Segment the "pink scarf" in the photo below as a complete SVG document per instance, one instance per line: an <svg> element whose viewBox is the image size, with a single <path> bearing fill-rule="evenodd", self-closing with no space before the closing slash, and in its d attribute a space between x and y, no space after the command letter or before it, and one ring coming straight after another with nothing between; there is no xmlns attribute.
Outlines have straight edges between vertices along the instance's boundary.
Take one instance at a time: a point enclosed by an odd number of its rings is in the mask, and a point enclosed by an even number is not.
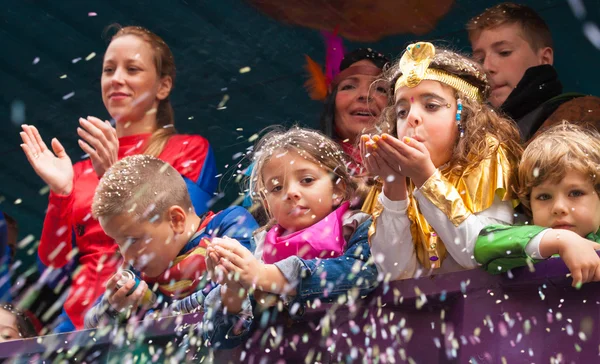
<svg viewBox="0 0 600 364"><path fill-rule="evenodd" d="M349 208L349 202L344 202L341 206L320 221L302 230L283 236L280 235L286 230L279 225L275 226L269 230L265 238L264 244L263 261L268 264L277 262L291 256L297 256L303 259L312 259L320 257L327 258L337 257L342 255L346 244L343 234L343 216Z"/></svg>

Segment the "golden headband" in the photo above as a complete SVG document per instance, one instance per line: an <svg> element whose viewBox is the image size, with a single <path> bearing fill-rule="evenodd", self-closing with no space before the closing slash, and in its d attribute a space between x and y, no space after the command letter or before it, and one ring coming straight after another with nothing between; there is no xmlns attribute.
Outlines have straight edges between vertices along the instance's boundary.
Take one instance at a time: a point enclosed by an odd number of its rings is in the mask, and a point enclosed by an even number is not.
<svg viewBox="0 0 600 364"><path fill-rule="evenodd" d="M409 45L401 58L399 67L402 74L395 84L394 93L401 87L407 87L412 88L418 86L422 80L431 80L440 82L450 86L474 100L478 101L482 100L481 95L478 88L459 77L439 69L430 69L429 66L435 55L435 49L434 45L428 42L420 42Z"/></svg>

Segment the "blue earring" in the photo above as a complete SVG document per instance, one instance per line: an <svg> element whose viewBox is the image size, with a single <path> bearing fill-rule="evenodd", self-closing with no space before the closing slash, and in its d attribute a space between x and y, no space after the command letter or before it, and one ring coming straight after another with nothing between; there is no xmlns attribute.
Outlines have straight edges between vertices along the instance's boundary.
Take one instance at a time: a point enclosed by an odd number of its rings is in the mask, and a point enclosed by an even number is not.
<svg viewBox="0 0 600 364"><path fill-rule="evenodd" d="M456 123L460 134L460 138L464 136L464 129L461 123L462 116L461 116L463 108L462 101L459 97L457 100Z"/></svg>

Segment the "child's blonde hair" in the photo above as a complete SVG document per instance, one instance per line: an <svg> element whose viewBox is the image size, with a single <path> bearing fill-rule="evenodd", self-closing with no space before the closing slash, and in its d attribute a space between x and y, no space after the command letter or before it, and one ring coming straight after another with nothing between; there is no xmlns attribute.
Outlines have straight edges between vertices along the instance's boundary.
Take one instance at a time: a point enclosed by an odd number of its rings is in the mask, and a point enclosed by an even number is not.
<svg viewBox="0 0 600 364"><path fill-rule="evenodd" d="M456 99L461 99L463 107L461 118L461 123L464 130L464 136L459 138L454 147L450 163L453 173L461 174L468 165L475 165L496 153L498 147L503 144L514 159L518 160L522 153L519 131L514 122L501 116L485 103L473 99L454 89ZM436 47L434 57L429 65L429 69L437 69L458 77L477 88L482 99L486 100L491 89L484 70L479 64L458 53L442 48ZM391 86L388 94L390 98L389 106L383 110L377 129L383 131L396 134L396 128L397 116L394 89L396 82L401 75L400 60L396 60L389 69L384 72L382 77ZM495 141L488 136L494 136Z"/></svg>
<svg viewBox="0 0 600 364"><path fill-rule="evenodd" d="M583 128L577 125L564 121L561 123L553 126L542 133L529 143L523 154L518 170L518 184L517 193L521 202L530 212L532 188L538 186L546 181L558 184L570 171L576 171L588 175L597 193L600 193L600 134L597 130Z"/></svg>
<svg viewBox="0 0 600 364"><path fill-rule="evenodd" d="M351 176L347 167L349 162L346 155L338 144L318 131L305 128L293 127L287 130L278 127L263 136L256 145L253 157L253 167L249 182L249 189L252 200L259 202L260 206L267 214L271 221L273 217L267 207L266 200L267 191L262 176L263 168L273 157L286 152L293 152L329 172L335 187L343 181L344 185L340 190L341 202L350 200L354 197L357 186L356 180ZM272 221L267 225L273 225Z"/></svg>
<svg viewBox="0 0 600 364"><path fill-rule="evenodd" d="M102 177L95 192L92 205L92 213L95 218L116 216L126 212L135 214L140 218L154 220L156 216L163 217L170 206L177 205L187 211L191 211L192 203L185 182L179 173L169 164L155 157L148 155L135 155L123 158L111 166Z"/></svg>

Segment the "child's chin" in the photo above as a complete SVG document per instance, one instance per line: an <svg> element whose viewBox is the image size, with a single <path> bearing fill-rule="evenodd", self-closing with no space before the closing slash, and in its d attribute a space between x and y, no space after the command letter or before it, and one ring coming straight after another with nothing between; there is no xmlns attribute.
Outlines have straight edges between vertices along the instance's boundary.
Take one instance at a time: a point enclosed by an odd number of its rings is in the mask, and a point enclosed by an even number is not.
<svg viewBox="0 0 600 364"><path fill-rule="evenodd" d="M141 271L149 278L155 278L165 271L165 269L162 269L158 267L151 267L147 266L140 270Z"/></svg>

